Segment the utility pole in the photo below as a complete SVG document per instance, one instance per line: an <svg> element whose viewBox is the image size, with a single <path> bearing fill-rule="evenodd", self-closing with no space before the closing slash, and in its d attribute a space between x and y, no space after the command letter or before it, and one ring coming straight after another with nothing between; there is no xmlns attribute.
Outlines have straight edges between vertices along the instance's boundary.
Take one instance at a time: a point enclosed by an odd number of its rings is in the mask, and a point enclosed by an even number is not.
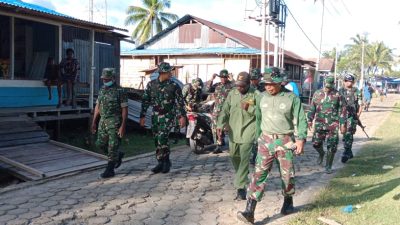
<svg viewBox="0 0 400 225"><path fill-rule="evenodd" d="M338 86L337 83L337 69L338 53L338 49L337 51L338 45L336 45L335 52L335 60L334 75L334 80L336 88Z"/></svg>
<svg viewBox="0 0 400 225"><path fill-rule="evenodd" d="M89 21L92 22L93 22L93 0L89 0Z"/></svg>
<svg viewBox="0 0 400 225"><path fill-rule="evenodd" d="M105 23L107 26L108 22L108 9L107 0L105 0Z"/></svg>
<svg viewBox="0 0 400 225"><path fill-rule="evenodd" d="M263 0L263 2L261 6L262 16L261 15L262 26L262 30L261 47L261 72L264 72L265 68L265 61L266 63L265 56L265 51L266 33L266 12L267 0Z"/></svg>
<svg viewBox="0 0 400 225"><path fill-rule="evenodd" d="M365 43L365 35L363 40L362 38L362 51L361 55L362 53L361 58L361 70L360 85L361 85L360 89L362 89L364 86L364 59Z"/></svg>

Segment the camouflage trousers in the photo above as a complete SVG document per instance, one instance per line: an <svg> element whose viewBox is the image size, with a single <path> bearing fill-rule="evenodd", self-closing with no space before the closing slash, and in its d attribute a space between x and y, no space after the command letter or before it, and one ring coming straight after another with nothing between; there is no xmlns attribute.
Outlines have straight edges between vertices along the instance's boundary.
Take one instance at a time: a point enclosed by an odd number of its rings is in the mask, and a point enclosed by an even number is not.
<svg viewBox="0 0 400 225"><path fill-rule="evenodd" d="M235 143L231 141L229 141L229 151L232 163L235 170L234 187L237 189L243 189L248 184L249 164L249 160L252 148L254 144L252 143Z"/></svg>
<svg viewBox="0 0 400 225"><path fill-rule="evenodd" d="M170 115L166 114L168 115L153 115L152 118L152 131L154 139L154 141L156 149L156 156L157 160L161 160L169 156L170 152L169 139L169 135L171 130L175 125L175 115Z"/></svg>
<svg viewBox="0 0 400 225"><path fill-rule="evenodd" d="M216 129L217 127L217 123L218 113L213 112L211 116L212 118L212 124L211 128L213 136L214 143L218 145L222 145L223 144L222 140L223 140L225 135L223 131L220 138L217 135Z"/></svg>
<svg viewBox="0 0 400 225"><path fill-rule="evenodd" d="M120 124L121 118L111 117L109 118L101 118L99 122L98 129L98 134L96 144L97 147L102 150L107 154L109 162L110 161L116 162L118 158L119 144L120 146L121 140L118 135L118 129L119 129L121 122Z"/></svg>
<svg viewBox="0 0 400 225"><path fill-rule="evenodd" d="M327 151L334 153L336 153L339 138L338 133L338 128L337 128L330 130L316 129L314 132L312 139L313 146L318 152L322 152L323 150L323 143L326 139L327 145Z"/></svg>
<svg viewBox="0 0 400 225"><path fill-rule="evenodd" d="M295 179L294 181L295 172L293 164L293 158L294 154L291 148L294 144L293 137L292 135L270 135L262 134L258 140L258 153L257 153L255 169L247 191L248 198L258 201L262 199L269 174L270 174L274 160L276 161L279 167L280 174L282 185L282 192L283 196L292 196L295 192Z"/></svg>
<svg viewBox="0 0 400 225"><path fill-rule="evenodd" d="M358 121L352 117L351 117L347 119L347 126L346 133L343 134L344 153L345 154L350 151L351 153L353 141L353 136L356 131L357 123Z"/></svg>

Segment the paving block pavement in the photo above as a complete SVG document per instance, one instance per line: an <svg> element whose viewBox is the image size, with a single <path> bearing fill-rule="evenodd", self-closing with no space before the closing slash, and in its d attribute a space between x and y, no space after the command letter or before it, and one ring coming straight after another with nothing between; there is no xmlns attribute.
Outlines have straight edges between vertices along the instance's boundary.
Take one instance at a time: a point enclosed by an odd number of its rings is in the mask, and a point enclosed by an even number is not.
<svg viewBox="0 0 400 225"><path fill-rule="evenodd" d="M236 212L245 208L245 201L234 201L236 191L233 187L233 168L227 152L218 155L210 154L197 155L190 152L187 146L183 146L172 151L172 168L169 174L151 174L150 169L157 163L153 155L126 162L117 170L114 178L103 180L98 178L102 170L96 170L44 182L19 185L0 194L0 224L36 224L40 225L53 224L119 224L142 225L175 225L179 224L190 225L223 225L242 224L236 220ZM319 190L325 187L334 174L325 174L323 168L316 164L317 154L308 141L303 155L295 158L296 180L296 193L294 197L294 205L299 209L313 200ZM256 211L256 224L285 224L292 216L281 217L279 213L283 200L281 193L281 182L275 165L263 199L258 205ZM369 112L363 113L362 118L363 122L367 127L367 131L371 136L379 125L389 114L395 102L400 100L400 95L390 95L382 102L374 99ZM359 149L367 140L359 128L355 136L354 148L356 156ZM334 166L335 171L341 168L340 157L343 147L341 142Z"/></svg>

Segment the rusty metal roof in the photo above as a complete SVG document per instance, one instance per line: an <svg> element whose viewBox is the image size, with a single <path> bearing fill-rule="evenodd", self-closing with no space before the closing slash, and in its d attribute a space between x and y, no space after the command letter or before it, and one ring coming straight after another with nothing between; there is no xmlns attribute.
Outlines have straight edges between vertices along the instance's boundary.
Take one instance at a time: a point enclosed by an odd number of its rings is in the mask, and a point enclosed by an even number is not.
<svg viewBox="0 0 400 225"><path fill-rule="evenodd" d="M191 20L193 20L204 25L226 37L251 49L261 50L261 38L236 30L211 22L188 14L178 20L173 24L157 34L152 38L141 45L138 46L137 49L145 49L147 46L156 41L169 32L183 24L187 23ZM290 51L285 50L285 55L290 58L295 59L293 60L307 61L300 56ZM267 47L269 43L270 51L274 51L274 44L266 42Z"/></svg>

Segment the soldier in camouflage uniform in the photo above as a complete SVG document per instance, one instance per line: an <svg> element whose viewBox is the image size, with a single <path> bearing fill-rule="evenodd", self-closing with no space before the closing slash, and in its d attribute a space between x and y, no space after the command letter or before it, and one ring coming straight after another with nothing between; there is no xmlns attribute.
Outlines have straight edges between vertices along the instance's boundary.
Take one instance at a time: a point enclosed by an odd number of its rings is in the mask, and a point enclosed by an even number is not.
<svg viewBox="0 0 400 225"><path fill-rule="evenodd" d="M196 111L202 99L202 93L203 83L200 77L195 79L193 79L191 83L185 85L182 90L182 94L184 99L186 111Z"/></svg>
<svg viewBox="0 0 400 225"><path fill-rule="evenodd" d="M158 66L159 78L149 82L146 87L142 100L142 107L140 115L140 125L144 128L145 121L145 117L148 107L153 106L152 119L152 130L154 138L156 150L156 158L158 163L152 170L153 173L166 173L170 172L171 162L169 158L170 152L170 148L168 140L169 134L171 130L174 126L175 118L179 117L180 128L185 126L185 119L186 113L184 107L184 103L181 88L174 82L170 79L172 68L169 63L163 62ZM177 111L180 115L175 115Z"/></svg>
<svg viewBox="0 0 400 225"><path fill-rule="evenodd" d="M334 76L327 76L324 81L325 85L322 89L316 91L313 96L308 115L308 125L311 130L311 127L315 118L315 126L312 140L313 146L319 154L318 164L322 164L325 153L323 149L323 143L326 138L327 144L326 164L325 168L327 173L331 173L332 165L337 148L338 142L338 136L339 124L341 133L345 133L347 115L346 106L342 97L335 88L334 80Z"/></svg>
<svg viewBox="0 0 400 225"><path fill-rule="evenodd" d="M101 175L102 178L114 177L114 168L120 166L123 153L118 153L121 139L124 135L128 111L128 100L126 92L115 82L115 68L104 68L101 76L104 86L100 89L94 113L92 125L92 134L98 132L98 138L96 142L96 145L105 152L107 152L108 158L108 162L106 170ZM97 121L100 116L99 127L97 131Z"/></svg>
<svg viewBox="0 0 400 225"><path fill-rule="evenodd" d="M346 133L343 134L344 151L341 159L342 163L346 163L349 159L353 158L352 148L353 140L353 136L356 131L358 120L362 112L362 105L359 103L362 103L362 96L361 92L357 87L353 87L355 79L354 75L350 74L346 74L344 77L344 86L338 92L343 96L347 111L347 126Z"/></svg>
<svg viewBox="0 0 400 225"><path fill-rule="evenodd" d="M230 90L233 88L234 84L232 81L228 80L229 75L228 70L224 69L220 71L219 75L215 74L213 75L212 79L209 83L206 91L210 93L213 93L215 102L214 104L214 108L212 112L212 128L214 143L218 144L217 145L213 153L217 154L222 152L221 147L223 144L224 135L222 131L221 136L218 136L216 131L217 121L218 116L222 109L223 103L225 100ZM217 75L218 76L220 77L221 82L214 85L213 86L213 81Z"/></svg>
<svg viewBox="0 0 400 225"><path fill-rule="evenodd" d="M261 83L260 84L261 73L260 69L256 68L255 68L253 69L252 69L250 74L251 86L260 92L264 92L265 90L265 85Z"/></svg>
<svg viewBox="0 0 400 225"><path fill-rule="evenodd" d="M279 68L274 67L266 69L262 82L265 83L266 91L260 94L256 101L256 126L258 141L258 151L255 169L249 186L247 192L247 205L245 211L238 213L238 219L247 223L254 223L254 213L257 202L262 199L267 181L274 161L278 163L282 184L282 193L284 197L284 202L281 210L281 214L286 215L292 213L294 210L292 197L295 192L294 175L295 174L293 160L295 154L299 155L303 153L304 144L307 136L307 123L305 114L300 100L297 96L283 88L281 84L283 77ZM295 128L297 129L297 135L294 134Z"/></svg>

